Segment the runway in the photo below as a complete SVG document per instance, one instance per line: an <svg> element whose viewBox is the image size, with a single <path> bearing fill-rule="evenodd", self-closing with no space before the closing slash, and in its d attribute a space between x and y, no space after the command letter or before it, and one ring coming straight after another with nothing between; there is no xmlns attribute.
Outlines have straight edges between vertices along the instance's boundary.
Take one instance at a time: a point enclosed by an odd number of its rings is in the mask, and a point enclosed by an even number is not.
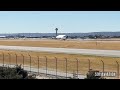
<svg viewBox="0 0 120 90"><path fill-rule="evenodd" d="M15 50L24 51L28 51L43 52L58 53L72 54L76 54L89 55L101 56L114 57L120 57L120 50L102 50L88 49L77 49L63 48L57 48L43 47L36 47L22 46L8 46L0 45L0 50Z"/></svg>

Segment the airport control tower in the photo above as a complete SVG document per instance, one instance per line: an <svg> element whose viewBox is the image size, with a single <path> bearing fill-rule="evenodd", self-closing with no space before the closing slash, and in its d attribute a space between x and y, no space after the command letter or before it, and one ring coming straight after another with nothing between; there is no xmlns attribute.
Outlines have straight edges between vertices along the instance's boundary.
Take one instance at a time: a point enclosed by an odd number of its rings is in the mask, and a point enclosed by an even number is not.
<svg viewBox="0 0 120 90"><path fill-rule="evenodd" d="M57 35L58 28L54 29L56 30L56 37Z"/></svg>

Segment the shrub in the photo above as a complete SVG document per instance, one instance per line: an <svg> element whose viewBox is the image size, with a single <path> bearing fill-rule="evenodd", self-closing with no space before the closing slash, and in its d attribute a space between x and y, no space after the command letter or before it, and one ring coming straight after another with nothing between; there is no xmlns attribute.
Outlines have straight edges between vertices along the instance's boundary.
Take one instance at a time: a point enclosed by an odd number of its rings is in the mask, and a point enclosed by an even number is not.
<svg viewBox="0 0 120 90"><path fill-rule="evenodd" d="M19 65L15 66L14 68L6 67L2 67L1 65L0 70L0 79L35 79L35 77L29 77L27 71L22 69L21 66L17 66Z"/></svg>

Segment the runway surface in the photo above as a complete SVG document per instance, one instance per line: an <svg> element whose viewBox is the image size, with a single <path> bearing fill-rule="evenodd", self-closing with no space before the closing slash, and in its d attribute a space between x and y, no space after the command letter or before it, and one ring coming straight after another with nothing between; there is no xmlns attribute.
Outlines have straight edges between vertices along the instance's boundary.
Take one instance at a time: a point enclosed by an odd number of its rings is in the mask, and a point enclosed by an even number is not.
<svg viewBox="0 0 120 90"><path fill-rule="evenodd" d="M24 51L28 51L43 52L58 53L72 54L76 54L89 55L101 56L114 57L120 57L120 50L102 50L88 49L77 49L63 48L57 48L43 47L35 47L21 46L8 46L0 45L0 50L15 50Z"/></svg>

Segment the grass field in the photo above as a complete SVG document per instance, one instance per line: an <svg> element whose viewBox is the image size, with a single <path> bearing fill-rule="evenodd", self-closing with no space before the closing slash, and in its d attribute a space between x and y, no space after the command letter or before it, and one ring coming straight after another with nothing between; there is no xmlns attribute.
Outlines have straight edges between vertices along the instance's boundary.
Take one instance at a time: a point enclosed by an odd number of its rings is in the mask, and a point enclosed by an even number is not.
<svg viewBox="0 0 120 90"><path fill-rule="evenodd" d="M7 45L22 46L27 46L42 47L50 47L65 48L72 48L87 49L99 49L114 50L120 50L120 41L82 41L74 40L76 41L72 40L65 41L59 40L36 40L38 41L34 40L0 40L0 45Z"/></svg>
<svg viewBox="0 0 120 90"><path fill-rule="evenodd" d="M17 63L19 64L23 64L23 57L20 55L23 54L24 56L24 65L30 65L30 58L28 54L28 52L31 56L31 63L32 67L38 67L38 57L36 56L39 56L39 67L45 69L46 67L46 58L43 56L47 56L47 67L51 69L56 69L56 62L55 57L57 57L57 67L58 71L62 71L65 72L66 68L66 63L65 58L67 58L67 68L68 72L76 72L77 70L77 62L76 57L78 60L78 73L84 74L84 75L88 72L89 68L88 58L90 61L90 68L93 69L101 71L103 70L103 68L101 60L103 60L105 65L104 67L105 71L117 72L117 65L116 61L118 61L120 64L120 58L102 57L95 56L83 55L65 54L55 54L51 53L35 52L12 51L0 51L0 63L3 63L3 59L2 54L1 52L4 52L5 56L5 63L12 64L16 64L16 59L15 52L17 55ZM55 40L0 40L0 45L6 45L11 46L9 45L22 46L27 46L44 47L49 47L66 48L73 48L90 49L97 49L116 50L120 50L119 44L120 46L120 41L79 41L77 40L73 41L67 40L69 41ZM9 57L8 53L12 54L11 55L11 59L9 61Z"/></svg>
<svg viewBox="0 0 120 90"><path fill-rule="evenodd" d="M0 51L1 55L0 53L0 63L3 63L3 61L2 52L4 52L5 59L4 63L10 64L10 63L12 64L16 64L16 60L15 53L17 54L17 64L22 64L23 66L23 57L20 55L23 54L24 56L24 65L30 65L30 57L28 56L31 55L31 65L32 67L36 67L37 69L38 65L38 60L37 56L39 56L39 66L40 68L44 68L45 70L46 66L46 60L44 56L48 57L47 58L47 67L51 69L56 69L56 64L55 57L57 57L57 67L58 71L62 71L65 72L66 68L66 63L65 58L67 58L67 68L68 72L74 73L72 72L77 72L77 62L76 57L78 60L78 67L79 73L84 74L84 75L88 72L89 68L88 58L91 61L90 66L91 69L102 71L103 70L102 68L102 64L101 60L105 61L104 62L105 67L104 65L104 71L118 72L117 71L117 66L116 62L117 60L120 64L120 58L101 57L94 56L82 55L66 54L56 54L50 53L34 52L27 52L13 51ZM8 53L12 54L11 55L11 61L9 61L9 57ZM27 54L29 53L29 55Z"/></svg>

